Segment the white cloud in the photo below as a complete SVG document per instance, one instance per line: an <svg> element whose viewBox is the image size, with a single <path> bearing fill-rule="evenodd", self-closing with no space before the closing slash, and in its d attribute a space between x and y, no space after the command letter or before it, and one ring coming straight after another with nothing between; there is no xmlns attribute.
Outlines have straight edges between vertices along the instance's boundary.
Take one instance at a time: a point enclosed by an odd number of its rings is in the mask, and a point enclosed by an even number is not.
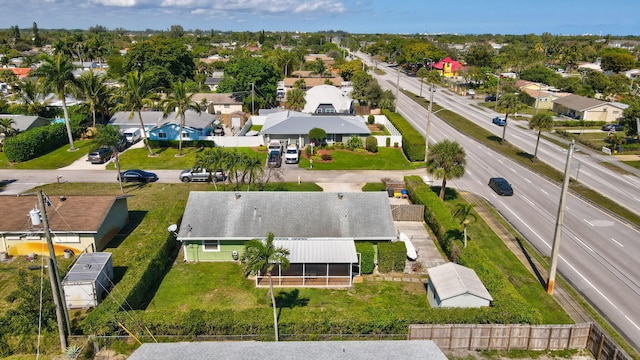
<svg viewBox="0 0 640 360"><path fill-rule="evenodd" d="M309 0L90 0L90 3L108 7L137 7L154 8L152 7L183 9L189 10L193 14L199 14L213 12L222 12L228 14L239 12L247 14L276 13L293 13L297 14L310 13L341 13L345 12L345 6L342 0L321 0L317 1Z"/></svg>
<svg viewBox="0 0 640 360"><path fill-rule="evenodd" d="M140 4L135 0L93 0L92 3L99 5L110 7L133 7Z"/></svg>

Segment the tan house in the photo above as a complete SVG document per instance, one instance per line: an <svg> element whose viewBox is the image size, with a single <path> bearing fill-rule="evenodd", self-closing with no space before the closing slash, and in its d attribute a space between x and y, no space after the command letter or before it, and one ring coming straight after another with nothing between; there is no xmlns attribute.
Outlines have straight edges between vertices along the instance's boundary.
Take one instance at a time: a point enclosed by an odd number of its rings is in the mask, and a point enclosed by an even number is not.
<svg viewBox="0 0 640 360"><path fill-rule="evenodd" d="M243 110L242 107L243 103L241 98L237 97L230 93L197 93L192 96L192 100L202 105L205 112L212 114L221 114L226 115Z"/></svg>
<svg viewBox="0 0 640 360"><path fill-rule="evenodd" d="M557 99L553 103L553 112L578 120L593 121L615 122L623 117L623 111L629 106L625 104L612 102L607 102L582 96L573 94Z"/></svg>
<svg viewBox="0 0 640 360"><path fill-rule="evenodd" d="M553 107L553 101L560 98L571 94L564 92L560 93L554 90L558 90L544 84L523 80L517 80L516 85L520 90L528 94L532 98L534 99L533 107L540 110L551 110Z"/></svg>
<svg viewBox="0 0 640 360"><path fill-rule="evenodd" d="M324 54L309 54L304 57L305 62L314 62L319 58L321 59L326 67L332 67L334 63L334 59Z"/></svg>
<svg viewBox="0 0 640 360"><path fill-rule="evenodd" d="M45 208L55 253L63 256L65 249L77 254L102 250L107 244L125 225L129 220L127 196L48 196L46 202L50 205ZM22 256L30 254L49 255L42 223L34 225L31 217L42 219L42 212L38 216L37 196L2 196L0 203L0 251L13 256Z"/></svg>
<svg viewBox="0 0 640 360"><path fill-rule="evenodd" d="M339 88L342 87L343 80L342 77L336 76L338 77L330 77L332 78L324 77L323 78L317 77L290 77L284 79L284 86L286 90L290 90L294 88L294 84L299 80L304 80L305 85L303 89L309 89L321 85L325 85L328 79L332 85Z"/></svg>

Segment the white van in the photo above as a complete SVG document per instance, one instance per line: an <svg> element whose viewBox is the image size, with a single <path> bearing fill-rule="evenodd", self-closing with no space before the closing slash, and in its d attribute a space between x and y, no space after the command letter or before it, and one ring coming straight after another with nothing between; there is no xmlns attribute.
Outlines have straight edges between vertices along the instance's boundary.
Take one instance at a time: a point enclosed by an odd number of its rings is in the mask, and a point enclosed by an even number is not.
<svg viewBox="0 0 640 360"><path fill-rule="evenodd" d="M128 142L132 144L136 143L142 139L142 133L141 129L137 128L131 128L124 131L123 134Z"/></svg>

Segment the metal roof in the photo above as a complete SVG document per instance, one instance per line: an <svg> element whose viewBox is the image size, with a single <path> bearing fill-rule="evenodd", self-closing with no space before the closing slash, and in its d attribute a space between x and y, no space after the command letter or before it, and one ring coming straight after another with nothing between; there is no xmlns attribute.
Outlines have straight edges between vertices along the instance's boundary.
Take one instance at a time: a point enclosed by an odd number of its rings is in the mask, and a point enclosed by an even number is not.
<svg viewBox="0 0 640 360"><path fill-rule="evenodd" d="M464 294L469 294L492 301L493 299L481 281L476 274L474 270L454 263L450 262L445 264L434 267L427 270L431 284L432 284L441 300L449 299Z"/></svg>
<svg viewBox="0 0 640 360"><path fill-rule="evenodd" d="M196 360L214 359L221 360L251 360L255 359L268 360L304 360L308 359L321 360L389 360L419 358L435 360L446 360L447 358L432 340L379 340L375 341L301 341L259 342L246 341L196 342L161 343L143 343L127 360L154 360L158 359L171 360L181 360L185 359Z"/></svg>
<svg viewBox="0 0 640 360"><path fill-rule="evenodd" d="M316 128L321 128L328 134L357 134L370 135L370 131L361 117L349 115L330 115L326 116L318 115L312 115L299 112L289 111L285 112L280 112L266 115L266 119L260 133L272 135L303 134L308 134L311 129Z"/></svg>
<svg viewBox="0 0 640 360"><path fill-rule="evenodd" d="M230 192L192 191L189 196L178 234L178 240L221 240L263 238L270 232L274 233L275 238L310 239L322 239L389 240L397 239L387 192L349 192L341 193L319 192Z"/></svg>
<svg viewBox="0 0 640 360"><path fill-rule="evenodd" d="M336 239L316 240L292 240L274 239L274 246L285 248L289 250L290 254L288 258L291 263L357 263L358 261L355 246L353 240L340 240Z"/></svg>
<svg viewBox="0 0 640 360"><path fill-rule="evenodd" d="M99 276L111 260L112 254L107 252L97 252L93 253L82 253L65 277L62 283L67 284L82 282L92 282L98 279Z"/></svg>
<svg viewBox="0 0 640 360"><path fill-rule="evenodd" d="M320 104L332 104L338 113L343 113L347 112L351 109L352 99L345 95L344 96L342 90L332 85L323 84L323 85L316 86L306 91L305 97L306 103L302 112L309 113L314 113Z"/></svg>

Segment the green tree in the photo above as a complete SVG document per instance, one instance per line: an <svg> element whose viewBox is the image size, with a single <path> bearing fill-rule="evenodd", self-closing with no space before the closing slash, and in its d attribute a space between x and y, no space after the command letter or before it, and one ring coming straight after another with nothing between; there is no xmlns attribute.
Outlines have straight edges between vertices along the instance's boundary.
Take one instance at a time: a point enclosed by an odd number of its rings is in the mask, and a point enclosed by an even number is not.
<svg viewBox="0 0 640 360"><path fill-rule="evenodd" d="M109 90L104 82L104 76L100 75L95 75L93 71L86 71L78 79L78 86L80 98L82 98L88 106L91 113L94 127L96 126L96 112L106 107L106 103L110 95Z"/></svg>
<svg viewBox="0 0 640 360"><path fill-rule="evenodd" d="M201 115L201 111L200 104L193 100L192 101L193 93L189 94L186 84L181 81L171 84L171 89L167 97L163 102L164 114L165 118L172 111L176 111L176 118L180 120L179 127L179 153L175 156L183 157L182 148L183 129L185 125L185 115L188 110L194 111Z"/></svg>
<svg viewBox="0 0 640 360"><path fill-rule="evenodd" d="M464 247L465 249L467 246L467 225L471 222L477 219L473 212L474 204L464 203L458 203L452 215L454 219L458 221L463 227Z"/></svg>
<svg viewBox="0 0 640 360"><path fill-rule="evenodd" d="M457 142L446 139L433 145L429 150L426 166L427 172L437 179L442 179L442 183L439 196L441 200L444 200L447 179L456 179L461 177L465 174L466 156L465 151Z"/></svg>
<svg viewBox="0 0 640 360"><path fill-rule="evenodd" d="M224 76L218 86L217 92L222 93L239 93L250 94L253 88L255 97L254 101L259 104L270 105L275 105L277 84L280 79L280 76L274 64L267 59L239 56L231 59L225 69ZM253 97L250 96L245 98L245 108L252 109L251 102Z"/></svg>
<svg viewBox="0 0 640 360"><path fill-rule="evenodd" d="M323 77L324 74L327 70L327 68L321 58L316 58L314 62L313 63L313 72L320 75L320 77Z"/></svg>
<svg viewBox="0 0 640 360"><path fill-rule="evenodd" d="M346 144L347 149L352 150L361 149L363 146L363 140L357 135L352 135L348 140Z"/></svg>
<svg viewBox="0 0 640 360"><path fill-rule="evenodd" d="M244 247L244 251L240 259L243 273L247 276L251 274L259 276L264 273L269 279L269 292L271 299L273 310L275 338L276 343L279 339L278 329L277 308L273 287L272 272L276 266L283 270L287 269L289 265L289 259L287 258L290 254L289 250L282 247L278 247L274 245L274 234L269 232L265 241L257 239L253 239L247 242Z"/></svg>
<svg viewBox="0 0 640 360"><path fill-rule="evenodd" d="M141 112L144 108L153 106L154 102L153 99L155 95L152 88L148 84L147 80L144 76L140 75L138 71L134 71L127 74L125 82L118 93L115 94L113 99L116 104L114 110L119 111L130 111L129 119L133 118L134 114L137 112L145 143L149 152L149 156L156 156L148 141L147 135Z"/></svg>
<svg viewBox="0 0 640 360"><path fill-rule="evenodd" d="M47 112L47 106L45 102L41 102L42 96L38 83L29 79L26 79L18 85L17 89L18 101L23 104L26 108L27 114L32 115L44 116Z"/></svg>
<svg viewBox="0 0 640 360"><path fill-rule="evenodd" d="M96 145L103 147L109 147L112 151L114 155L114 161L118 175L121 172L119 158L119 146L121 142L122 135L117 127L109 125L97 124L97 132L95 138ZM120 188L122 194L124 194L121 176L118 176L118 180Z"/></svg>
<svg viewBox="0 0 640 360"><path fill-rule="evenodd" d="M0 118L0 133L3 133L8 137L15 135L17 131L16 130L13 126L16 122L11 118Z"/></svg>
<svg viewBox="0 0 640 360"><path fill-rule="evenodd" d="M296 111L302 110L306 104L305 94L304 90L297 88L293 88L295 89L288 90L286 94L286 108Z"/></svg>
<svg viewBox="0 0 640 360"><path fill-rule="evenodd" d="M324 141L326 137L326 131L320 128L312 128L309 132L308 136L309 136L310 141L316 145L314 146L321 146Z"/></svg>
<svg viewBox="0 0 640 360"><path fill-rule="evenodd" d="M71 92L74 87L77 87L77 82L73 74L74 66L69 58L61 53L53 56L43 55L42 63L40 67L34 71L34 76L38 77L42 83L44 91L55 93L62 103L66 129L70 145L70 151L76 151L71 130L68 108L66 102L66 95Z"/></svg>
<svg viewBox="0 0 640 360"><path fill-rule="evenodd" d="M136 70L147 77L149 82L156 85L161 84L164 88L169 88L171 83L178 81L185 81L188 79L192 79L195 72L195 64L192 53L189 51L181 39L161 36L154 36L146 40L133 44L125 56L125 72L130 72ZM145 73L150 71L150 75Z"/></svg>
<svg viewBox="0 0 640 360"><path fill-rule="evenodd" d="M552 116L547 113L538 113L533 116L529 122L530 129L538 130L536 144L533 159L534 161L537 157L537 154L541 132L544 131L550 131L553 127L553 120Z"/></svg>
<svg viewBox="0 0 640 360"><path fill-rule="evenodd" d="M495 52L493 48L488 44L475 44L470 46L467 52L465 53L464 58L466 62L469 66L482 67L493 67L494 63Z"/></svg>
<svg viewBox="0 0 640 360"><path fill-rule="evenodd" d="M601 64L602 70L607 71L612 71L616 73L626 71L632 69L636 66L636 58L628 51L624 49L607 49L607 51L603 51L601 58Z"/></svg>
<svg viewBox="0 0 640 360"><path fill-rule="evenodd" d="M498 110L505 112L505 123L503 127L503 132L501 142L506 141L505 136L508 123L508 116L517 112L517 111L522 109L525 105L521 102L519 97L515 94L511 93L508 93L499 98L497 105Z"/></svg>
<svg viewBox="0 0 640 360"><path fill-rule="evenodd" d="M424 78L426 78L429 72L427 68L423 67L422 67L417 71L416 75L420 80L420 90L419 97L422 97L422 91L424 80Z"/></svg>
<svg viewBox="0 0 640 360"><path fill-rule="evenodd" d="M218 147L214 147L212 148L207 148L202 152L197 154L195 163L193 168L202 168L212 173L214 173L220 169L223 169L224 164L225 160L225 149ZM213 184L215 189L217 190L217 184L214 179Z"/></svg>

